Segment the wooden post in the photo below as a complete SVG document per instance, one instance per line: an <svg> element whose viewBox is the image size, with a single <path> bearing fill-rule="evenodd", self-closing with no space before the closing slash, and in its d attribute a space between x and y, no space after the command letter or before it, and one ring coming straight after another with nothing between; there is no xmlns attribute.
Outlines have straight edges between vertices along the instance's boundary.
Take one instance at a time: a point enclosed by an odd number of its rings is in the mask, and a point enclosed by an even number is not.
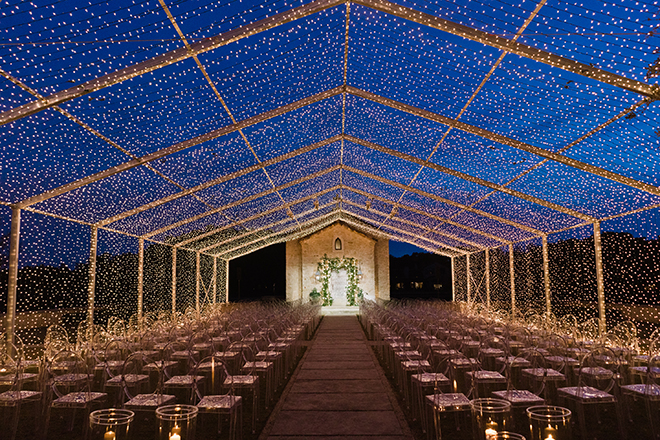
<svg viewBox="0 0 660 440"><path fill-rule="evenodd" d="M229 260L224 260L224 265L225 281L224 285L225 299L225 303L229 303L229 298L228 300L229 292Z"/></svg>
<svg viewBox="0 0 660 440"><path fill-rule="evenodd" d="M196 251L196 286L195 305L197 316L199 316L200 312L200 257L200 253Z"/></svg>
<svg viewBox="0 0 660 440"><path fill-rule="evenodd" d="M596 274L598 306L599 320L599 334L601 335L606 332L606 318L605 299L604 282L602 258L601 231L600 222L594 222L594 238L595 252Z"/></svg>
<svg viewBox="0 0 660 440"><path fill-rule="evenodd" d="M138 284L137 311L138 329L141 330L142 329L143 307L143 289L144 283L143 279L144 275L144 239L140 237L139 241L138 256Z"/></svg>
<svg viewBox="0 0 660 440"><path fill-rule="evenodd" d="M177 276L176 272L177 254L177 248L173 246L172 255L172 293L171 291L172 297L172 314L176 314L176 286Z"/></svg>
<svg viewBox="0 0 660 440"><path fill-rule="evenodd" d="M451 256L451 274L452 292L452 302L455 302L455 257Z"/></svg>
<svg viewBox="0 0 660 440"><path fill-rule="evenodd" d="M91 229L90 252L88 274L88 314L87 318L88 324L88 328L92 328L94 321L94 313L95 291L97 258L98 226L92 226Z"/></svg>
<svg viewBox="0 0 660 440"><path fill-rule="evenodd" d="M544 282L545 292L546 308L546 312L548 316L551 314L552 307L551 306L551 291L550 287L549 264L549 257L548 248L547 235L542 235L542 250L543 262Z"/></svg>
<svg viewBox="0 0 660 440"><path fill-rule="evenodd" d="M467 302L471 304L471 291L470 272L470 254L466 254L466 275L467 291L466 289L467 295Z"/></svg>
<svg viewBox="0 0 660 440"><path fill-rule="evenodd" d="M485 271L486 305L487 309L491 308L490 276L489 249L485 249Z"/></svg>
<svg viewBox="0 0 660 440"><path fill-rule="evenodd" d="M216 304L217 300L217 257L213 256L213 295L212 300L213 304Z"/></svg>
<svg viewBox="0 0 660 440"><path fill-rule="evenodd" d="M509 254L510 276L511 303L511 312L512 316L515 316L516 309L515 286L515 281L514 258L514 253L513 244L509 244Z"/></svg>
<svg viewBox="0 0 660 440"><path fill-rule="evenodd" d="M17 284L19 256L20 234L20 228L21 210L18 208L12 208L10 235L9 269L8 276L8 285L7 308L5 319L5 329L7 341L13 344L15 331L15 321L17 298Z"/></svg>

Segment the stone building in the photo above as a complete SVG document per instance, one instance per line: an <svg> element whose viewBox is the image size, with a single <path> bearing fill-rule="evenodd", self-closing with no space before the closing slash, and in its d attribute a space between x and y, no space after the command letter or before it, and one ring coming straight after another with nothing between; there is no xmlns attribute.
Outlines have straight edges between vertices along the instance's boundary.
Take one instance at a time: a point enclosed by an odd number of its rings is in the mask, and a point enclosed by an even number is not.
<svg viewBox="0 0 660 440"><path fill-rule="evenodd" d="M364 293L364 297L374 300L389 300L389 240L366 235L353 229L341 222L336 222L322 230L301 239L286 242L286 297L289 302L309 300L309 293L315 288L320 289L317 271L319 263L324 256L331 258L355 258L361 274L359 286ZM347 277L345 268L330 274L330 291L333 298L333 306L346 306L346 295Z"/></svg>

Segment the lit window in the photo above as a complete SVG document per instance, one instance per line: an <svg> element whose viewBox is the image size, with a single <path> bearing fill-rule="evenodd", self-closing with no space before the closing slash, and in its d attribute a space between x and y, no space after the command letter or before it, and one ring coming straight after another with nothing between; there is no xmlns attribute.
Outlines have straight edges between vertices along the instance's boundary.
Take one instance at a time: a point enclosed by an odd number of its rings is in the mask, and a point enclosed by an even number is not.
<svg viewBox="0 0 660 440"><path fill-rule="evenodd" d="M334 249L337 250L342 250L342 243L340 239L341 238L336 238L335 242L334 243Z"/></svg>

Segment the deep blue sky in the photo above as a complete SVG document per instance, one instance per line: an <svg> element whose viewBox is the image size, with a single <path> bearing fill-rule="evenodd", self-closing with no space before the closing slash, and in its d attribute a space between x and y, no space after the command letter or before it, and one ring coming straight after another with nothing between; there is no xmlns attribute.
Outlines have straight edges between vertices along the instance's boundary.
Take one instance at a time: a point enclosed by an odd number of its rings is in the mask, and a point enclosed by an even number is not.
<svg viewBox="0 0 660 440"><path fill-rule="evenodd" d="M400 257L406 255L410 255L414 253L429 253L425 250L411 244L395 241L391 240L389 244L390 255L396 257Z"/></svg>
<svg viewBox="0 0 660 440"><path fill-rule="evenodd" d="M346 83L453 119L500 55L499 50L358 5L352 6L348 56L345 64L345 7L341 5L203 54L204 64L238 121ZM45 95L183 46L159 2L95 2L82 8L75 2L12 2L0 26L4 42L0 47L3 68ZM637 94L512 54L505 57L463 116L462 121L554 152L639 100ZM187 60L68 102L66 109L139 157L232 122L192 60ZM654 33L659 11L648 2L632 7L621 1L602 7L570 2L542 7L519 41L644 82L645 68L656 61L660 35ZM13 203L130 159L60 114L50 110L5 126L0 132L0 200ZM342 100L338 95L244 129L262 161L343 132L406 154L426 158L446 130L445 125L350 95L342 112ZM660 138L656 132L660 111L657 102L611 124L564 153L568 156L655 186L660 185ZM658 203L654 196L550 161L512 184L512 189L600 218ZM177 192L179 188L140 167L38 205L38 209L92 223ZM530 168L540 157L454 129L432 162L500 184ZM194 42L292 8L289 0L198 1L171 2L170 10L189 39ZM24 212L21 236L21 265L72 265L89 257L89 227ZM254 164L257 160L235 132L152 164L159 171L188 188ZM402 3L463 25L478 23L484 31L511 37L529 16L535 3L522 1L465 1L458 10L451 1L418 2L406 0ZM474 207L543 230L559 229L579 221L500 192ZM418 168L415 163L377 153L346 141L343 163L408 184ZM415 187L468 206L492 190L428 168L419 174ZM138 235L175 221L165 210L181 217L196 215L208 208L191 197L181 198L112 226ZM210 203L220 207L271 184L261 171L199 192ZM625 231L654 240L660 232L660 208L603 222L602 231ZM319 169L332 166L334 144L271 168L280 184L312 171L295 160L306 161ZM356 188L398 201L399 189L346 171L341 177ZM136 252L136 239L105 232L99 234L99 253ZM8 81L0 80L0 108L11 108L32 100L31 95ZM8 256L9 207L0 205L0 270ZM454 215L452 209L408 193L405 200L441 217ZM313 186L331 185L338 172L282 192L293 200ZM423 251L413 245L391 241L389 250L394 257ZM499 234L493 221L464 216L471 227ZM590 226L563 234L550 234L550 241L592 234ZM392 204L382 204L380 212L391 212ZM353 192L354 203L366 202ZM407 221L418 221L409 211Z"/></svg>

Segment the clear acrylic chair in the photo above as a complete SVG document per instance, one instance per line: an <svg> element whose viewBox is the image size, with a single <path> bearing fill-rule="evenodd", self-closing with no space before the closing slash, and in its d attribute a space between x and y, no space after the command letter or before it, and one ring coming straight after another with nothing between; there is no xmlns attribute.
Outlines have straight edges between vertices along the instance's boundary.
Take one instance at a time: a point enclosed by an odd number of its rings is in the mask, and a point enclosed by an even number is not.
<svg viewBox="0 0 660 440"><path fill-rule="evenodd" d="M475 397L480 398L489 398L494 391L506 390L507 386L507 378L503 374L507 367L507 362L497 363L497 358L511 359L507 346L505 336L490 333L482 337L477 366L477 369L465 373L474 384Z"/></svg>
<svg viewBox="0 0 660 440"><path fill-rule="evenodd" d="M492 392L492 397L507 401L511 404L511 409L513 425L512 430L522 434L526 433L528 429L528 422L526 414L526 409L533 406L542 405L546 402L540 396L545 383L544 381L533 383L538 386L532 391L531 390L518 388L519 378L516 372L521 373L526 369L534 373L541 374L542 380L547 376L548 370L545 365L543 356L536 348L526 348L516 356L511 356L506 361L506 366L505 370L507 379L507 389ZM523 367L519 372L518 367L522 365Z"/></svg>
<svg viewBox="0 0 660 440"><path fill-rule="evenodd" d="M230 353L234 351L240 353L241 374L231 374L226 377L224 384L225 389L232 389L243 397L245 403L245 395L249 394L250 396L252 428L253 434L256 433L256 423L259 418L260 400L260 382L259 377L254 370L254 353L250 344L236 342L229 346Z"/></svg>
<svg viewBox="0 0 660 440"><path fill-rule="evenodd" d="M204 331L199 333L195 333L189 338L187 343L180 341L175 341L170 344L171 354L169 355L170 359L178 362L177 373L167 377L163 384L165 393L177 396L177 403L190 403L194 397L194 387L203 388L204 384L204 376L198 377L193 376L192 371L198 362L201 355L199 350L193 348L196 346L205 351L211 352L212 348L212 344L208 347L200 347L207 339L200 336L206 334Z"/></svg>
<svg viewBox="0 0 660 440"><path fill-rule="evenodd" d="M2 419L4 428L2 437L12 440L16 438L19 428L19 421L21 417L21 410L26 408L34 417L32 423L25 423L25 428L23 435L37 436L38 428L41 424L41 409L42 391L24 390L22 386L36 374L30 373L25 373L22 364L22 351L10 342L0 339L0 384L7 389L0 393L0 408L5 414ZM31 427L32 433L26 432Z"/></svg>
<svg viewBox="0 0 660 440"><path fill-rule="evenodd" d="M70 432L74 430L77 412L82 411L84 415L83 420L83 437L87 435L89 414L94 410L104 407L107 401L107 394L92 391L92 375L86 361L77 353L71 350L63 350L54 356L52 360L47 364L47 370L45 404L45 431L48 435L51 422L52 412L61 413L63 417L69 419L66 429Z"/></svg>
<svg viewBox="0 0 660 440"><path fill-rule="evenodd" d="M233 386L224 387L225 382L229 374L224 363L213 356L209 356L201 360L196 366L192 373L192 377L205 377L207 394L205 395L199 387L197 387L198 381L194 382L194 401L199 409L201 415L199 420L204 421L204 414L212 414L217 415L217 436L222 433L222 424L221 415L229 415L229 440L237 440L242 438L242 404L243 400L241 396L235 395ZM203 425L197 429L204 429Z"/></svg>
<svg viewBox="0 0 660 440"><path fill-rule="evenodd" d="M270 405L274 396L277 383L275 379L275 356L280 352L269 350L270 342L267 333L261 332L255 339L255 345L252 354L253 359L242 366L242 372L252 372L260 376L260 381L262 381L264 392L265 406L266 410Z"/></svg>
<svg viewBox="0 0 660 440"><path fill-rule="evenodd" d="M647 364L645 368L644 382L640 384L631 384L621 386L623 406L625 410L627 425L626 430L631 433L631 438L646 438L656 440L660 439L660 386L657 381L660 376L660 339L654 339L649 347Z"/></svg>
<svg viewBox="0 0 660 440"><path fill-rule="evenodd" d="M547 335L548 341L547 349L535 348L527 357L530 361L532 365L528 368L523 368L521 372L521 387L530 390L536 395L543 397L547 404L557 404L557 389L566 385L566 357L562 355L564 352L561 348L561 343L564 339L560 337L555 338Z"/></svg>
<svg viewBox="0 0 660 440"><path fill-rule="evenodd" d="M449 378L446 375L447 371L440 368L446 367L447 363L437 362L438 358L434 357L430 343L424 343L420 348L429 365L418 362L416 371L410 377L412 408L413 419L419 418L424 432L428 429L429 425L427 418L427 412L425 406L425 396L433 394L446 393L450 392L451 387Z"/></svg>
<svg viewBox="0 0 660 440"><path fill-rule="evenodd" d="M577 420L583 440L624 439L625 435L622 425L622 418L620 413L619 400L615 394L620 376L618 356L609 348L605 347L595 347L583 358L578 369L577 375L578 386L558 388L559 405L567 408L577 415Z"/></svg>
<svg viewBox="0 0 660 440"><path fill-rule="evenodd" d="M427 425L427 437L439 440L444 437L471 439L471 405L469 396L474 395L474 388L471 381L466 383L465 392L454 391L449 393L443 392L444 387L438 382L433 394L424 396L426 407L426 414L425 418ZM450 374L452 365L461 365L466 367L467 371L462 368L458 370L463 376L465 372L472 372L476 371L476 361L472 358L468 358L460 352L452 354L448 363Z"/></svg>
<svg viewBox="0 0 660 440"><path fill-rule="evenodd" d="M156 421L155 411L159 407L176 403L176 396L163 393L166 370L171 367L177 362L167 360L167 355L160 359L154 360L142 353L134 353L127 358L123 373L121 377L121 384L125 402L123 407L135 413L134 434L135 438L153 438ZM143 375L149 376L149 384L146 393L140 385L144 383Z"/></svg>
<svg viewBox="0 0 660 440"><path fill-rule="evenodd" d="M50 360L54 358L54 356L64 350L74 349L69 339L68 331L59 325L50 325L47 329L44 341L44 353L46 360Z"/></svg>
<svg viewBox="0 0 660 440"><path fill-rule="evenodd" d="M105 390L109 396L115 396L115 404L119 407L123 407L126 401L139 394L144 394L149 392L149 375L143 373L143 367L152 362L152 359L140 352L136 352L129 355L124 361L119 374L107 379L105 383Z"/></svg>

